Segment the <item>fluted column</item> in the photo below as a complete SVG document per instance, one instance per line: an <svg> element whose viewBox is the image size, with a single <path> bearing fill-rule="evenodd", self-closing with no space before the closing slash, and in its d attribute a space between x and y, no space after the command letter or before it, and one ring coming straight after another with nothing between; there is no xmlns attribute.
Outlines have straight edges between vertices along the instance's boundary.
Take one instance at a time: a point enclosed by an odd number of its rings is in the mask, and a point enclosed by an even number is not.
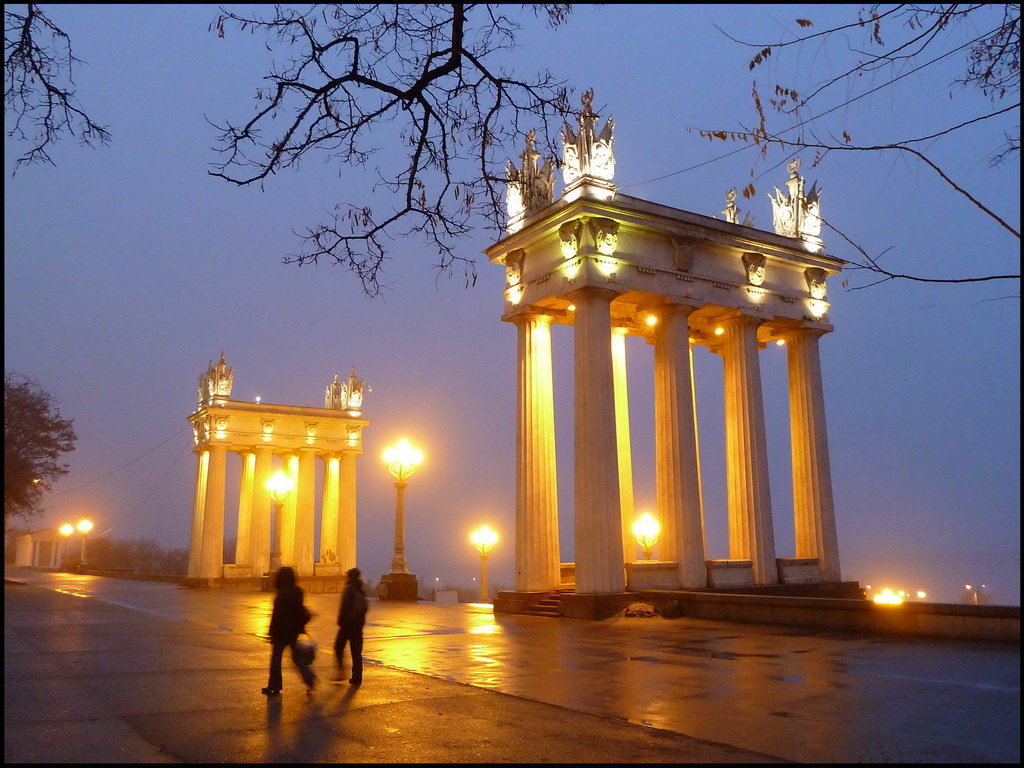
<svg viewBox="0 0 1024 768"><path fill-rule="evenodd" d="M543 314L522 314L513 318L518 335L517 388L516 498L515 591L541 591L558 589L560 582L560 556L559 547L551 334L551 317Z"/></svg>
<svg viewBox="0 0 1024 768"><path fill-rule="evenodd" d="M614 328L611 339L612 345L613 379L615 406L617 450L618 462L623 549L625 562L632 562L636 560L636 543L631 532L635 514L628 393L628 380L626 360L626 342L627 328Z"/></svg>
<svg viewBox="0 0 1024 768"><path fill-rule="evenodd" d="M200 578L200 566L202 555L203 532L205 517L206 487L209 470L209 450L196 450L196 472L192 526L187 574L189 578Z"/></svg>
<svg viewBox="0 0 1024 768"><path fill-rule="evenodd" d="M201 560L199 570L199 578L219 578L223 576L224 523L225 497L226 446L219 444L211 444L209 448L209 461L205 494Z"/></svg>
<svg viewBox="0 0 1024 768"><path fill-rule="evenodd" d="M796 554L797 558L817 558L823 582L840 582L841 578L832 488L823 391L818 340L825 330L801 328L786 332L783 337L787 344Z"/></svg>
<svg viewBox="0 0 1024 768"><path fill-rule="evenodd" d="M356 462L359 452L347 450L341 453L339 472L340 481L339 502L339 520L337 532L337 545L338 561L343 573L349 569L357 566L357 547Z"/></svg>
<svg viewBox="0 0 1024 768"><path fill-rule="evenodd" d="M757 342L757 328L761 321L745 315L736 315L720 323L724 328L724 365L728 508L730 558L735 559L748 559L752 561L754 583L758 585L776 584L778 580L775 553L762 391Z"/></svg>
<svg viewBox="0 0 1024 768"><path fill-rule="evenodd" d="M315 531L315 475L316 451L311 448L299 448L298 471L295 490L296 501L294 567L298 576L313 575Z"/></svg>
<svg viewBox="0 0 1024 768"><path fill-rule="evenodd" d="M706 575L697 448L693 404L688 318L694 307L680 305L664 305L657 310L658 321L655 333L655 408L656 484L659 514L663 531L662 560L678 561L678 576L683 588L701 588L706 586Z"/></svg>
<svg viewBox="0 0 1024 768"><path fill-rule="evenodd" d="M254 495L256 457L252 451L243 451L239 453L242 461L242 468L239 487L238 512L236 531L236 546L234 564L239 565L251 565L252 511Z"/></svg>
<svg viewBox="0 0 1024 768"><path fill-rule="evenodd" d="M272 473L273 449L266 446L256 446L254 450L255 458L250 545L250 563L252 576L261 576L269 572L271 541L271 496L266 484Z"/></svg>
<svg viewBox="0 0 1024 768"><path fill-rule="evenodd" d="M322 501L321 519L320 552L318 562L323 564L338 562L338 551L337 547L339 519L340 491L340 456L331 454L326 454L322 456L323 466Z"/></svg>
<svg viewBox="0 0 1024 768"><path fill-rule="evenodd" d="M575 305L574 354L574 403L575 552L576 592L583 594L612 594L625 592L625 579L619 485L611 338L610 304L616 294L610 290L588 286L568 295Z"/></svg>
<svg viewBox="0 0 1024 768"><path fill-rule="evenodd" d="M294 454L282 455L284 466L283 471L293 480L293 490L287 494L284 503L279 505L277 513L281 518L277 528L280 533L279 545L281 560L281 565L288 565L294 568L296 564L296 525L299 473L299 457Z"/></svg>

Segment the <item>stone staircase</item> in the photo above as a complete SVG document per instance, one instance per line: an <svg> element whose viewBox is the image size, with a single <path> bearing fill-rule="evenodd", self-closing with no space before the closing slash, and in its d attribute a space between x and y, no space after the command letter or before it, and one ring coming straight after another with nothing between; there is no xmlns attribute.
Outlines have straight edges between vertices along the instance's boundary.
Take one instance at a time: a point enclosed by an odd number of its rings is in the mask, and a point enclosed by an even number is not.
<svg viewBox="0 0 1024 768"><path fill-rule="evenodd" d="M554 592L549 593L534 604L530 605L526 612L530 615L553 617L558 618L561 614L560 610L561 596L565 593L570 593L574 591L574 586L560 588L560 589Z"/></svg>

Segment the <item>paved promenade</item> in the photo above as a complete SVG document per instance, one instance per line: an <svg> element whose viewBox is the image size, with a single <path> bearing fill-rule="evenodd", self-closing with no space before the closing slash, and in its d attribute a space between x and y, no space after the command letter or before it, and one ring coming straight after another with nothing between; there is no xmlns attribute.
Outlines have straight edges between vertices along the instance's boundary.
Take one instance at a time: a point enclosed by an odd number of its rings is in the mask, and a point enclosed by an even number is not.
<svg viewBox="0 0 1024 768"><path fill-rule="evenodd" d="M359 690L334 680L333 642L338 595L309 595L321 686L309 697L286 658L284 694L272 700L261 696L270 649L264 640L272 595L183 589L172 584L40 572L8 567L5 574L5 762L286 762L610 762L762 763L767 762L1020 762L1020 645L871 637L684 619L616 618L600 622L497 615L484 605L400 604L372 602L366 634L364 685Z"/></svg>

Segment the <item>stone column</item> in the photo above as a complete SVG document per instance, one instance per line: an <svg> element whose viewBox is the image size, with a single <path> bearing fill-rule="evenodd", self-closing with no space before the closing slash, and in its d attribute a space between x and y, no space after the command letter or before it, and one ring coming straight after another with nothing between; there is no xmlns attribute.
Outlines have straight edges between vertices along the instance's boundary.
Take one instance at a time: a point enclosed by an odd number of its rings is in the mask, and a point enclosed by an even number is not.
<svg viewBox="0 0 1024 768"><path fill-rule="evenodd" d="M753 580L756 585L769 585L779 582L775 554L762 392L757 343L757 328L761 320L746 315L738 314L720 323L724 328L724 363L727 484L730 559L751 559L753 566Z"/></svg>
<svg viewBox="0 0 1024 768"><path fill-rule="evenodd" d="M338 539L340 491L340 456L332 454L324 454L322 458L323 464L322 504L321 519L320 553L317 562L323 564L338 563L338 552L337 545Z"/></svg>
<svg viewBox="0 0 1024 768"><path fill-rule="evenodd" d="M617 293L603 288L587 286L569 294L569 299L575 304L574 355L575 552L576 592L582 594L612 594L625 592L625 579L619 485L614 391L612 366L610 305Z"/></svg>
<svg viewBox="0 0 1024 768"><path fill-rule="evenodd" d="M205 517L206 488L209 470L209 451L204 449L196 449L196 472L192 526L187 574L189 578L199 578Z"/></svg>
<svg viewBox="0 0 1024 768"><path fill-rule="evenodd" d="M283 504L279 505L278 514L280 518L278 529L281 535L279 545L282 565L296 566L296 528L297 506L299 474L299 457L294 454L287 454L282 456L284 463L283 471L293 480L293 490L288 494Z"/></svg>
<svg viewBox="0 0 1024 768"><path fill-rule="evenodd" d="M636 558L636 543L632 533L635 511L631 452L631 442L628 397L628 379L626 363L626 344L627 328L614 328L611 336L612 346L613 381L615 404L616 428L623 548L625 562L634 562Z"/></svg>
<svg viewBox="0 0 1024 768"><path fill-rule="evenodd" d="M357 552L356 461L359 451L345 450L341 455L339 473L340 480L339 519L337 534L337 546L338 560L342 573L353 567L357 567Z"/></svg>
<svg viewBox="0 0 1024 768"><path fill-rule="evenodd" d="M239 565L251 565L252 509L254 495L256 455L250 451L239 452L242 462L242 469L240 481L237 525L236 530L236 546L234 564Z"/></svg>
<svg viewBox="0 0 1024 768"><path fill-rule="evenodd" d="M272 473L273 449L267 446L254 447L255 463L250 544L250 555L251 575L257 577L269 573L271 541L271 496L266 484Z"/></svg>
<svg viewBox="0 0 1024 768"><path fill-rule="evenodd" d="M515 316L512 320L517 327L518 345L517 378L518 389L517 396L515 590L520 592L556 590L560 584L560 555L559 548L551 332L551 317L543 314L528 313Z"/></svg>
<svg viewBox="0 0 1024 768"><path fill-rule="evenodd" d="M224 445L214 443L209 446L209 459L204 507L201 559L199 569L199 578L221 578L223 573L225 489L226 456L227 450Z"/></svg>
<svg viewBox="0 0 1024 768"><path fill-rule="evenodd" d="M706 575L696 435L694 417L688 318L694 307L672 304L658 308L658 321L655 332L655 410L656 484L659 515L662 527L662 560L678 561L679 585L685 588L706 588Z"/></svg>
<svg viewBox="0 0 1024 768"><path fill-rule="evenodd" d="M825 411L818 342L824 330L800 327L783 335L787 345L796 551L796 558L818 558L823 583L841 582L837 536L830 471Z"/></svg>
<svg viewBox="0 0 1024 768"><path fill-rule="evenodd" d="M309 576L313 574L315 531L315 477L316 451L311 448L299 448L298 471L295 490L296 502L294 550L294 566L297 576Z"/></svg>

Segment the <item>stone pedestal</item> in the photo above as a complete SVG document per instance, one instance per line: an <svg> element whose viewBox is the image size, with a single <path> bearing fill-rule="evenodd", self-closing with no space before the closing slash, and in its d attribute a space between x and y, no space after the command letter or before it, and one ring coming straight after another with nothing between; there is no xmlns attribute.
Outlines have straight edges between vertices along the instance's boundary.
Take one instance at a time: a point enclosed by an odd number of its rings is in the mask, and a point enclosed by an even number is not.
<svg viewBox="0 0 1024 768"><path fill-rule="evenodd" d="M414 602L418 600L418 581L416 575L405 573L390 573L382 576L377 589L377 596L378 600L395 601L409 601Z"/></svg>

